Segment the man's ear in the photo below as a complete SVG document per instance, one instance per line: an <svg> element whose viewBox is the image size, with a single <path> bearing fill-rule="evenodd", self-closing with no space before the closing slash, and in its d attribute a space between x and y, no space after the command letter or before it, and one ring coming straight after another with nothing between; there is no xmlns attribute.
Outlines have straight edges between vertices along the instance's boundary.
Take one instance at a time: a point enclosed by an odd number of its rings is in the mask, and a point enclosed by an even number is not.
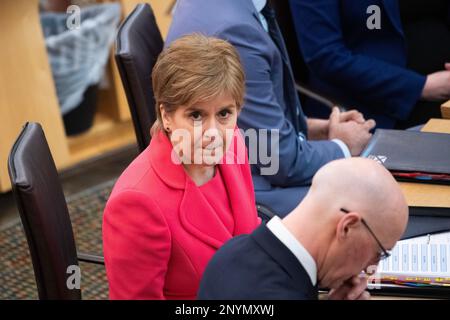
<svg viewBox="0 0 450 320"><path fill-rule="evenodd" d="M343 240L347 238L352 231L357 227L361 220L361 217L359 213L355 212L349 212L341 217L338 222L336 229L336 233L337 237L339 240Z"/></svg>

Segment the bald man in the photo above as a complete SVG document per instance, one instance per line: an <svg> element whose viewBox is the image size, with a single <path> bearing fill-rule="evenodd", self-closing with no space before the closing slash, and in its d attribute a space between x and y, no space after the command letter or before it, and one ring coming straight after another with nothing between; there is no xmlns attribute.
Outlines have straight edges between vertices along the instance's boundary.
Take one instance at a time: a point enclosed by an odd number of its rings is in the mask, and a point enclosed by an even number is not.
<svg viewBox="0 0 450 320"><path fill-rule="evenodd" d="M277 217L262 225L251 234L237 237L232 239L219 249L207 267L202 280L198 295L199 299L318 299L318 287L331 289L329 293L329 299L368 299L371 295L366 291L367 279L360 275L372 265L374 270L380 260L387 256L405 230L408 219L408 207L398 184L384 167L372 160L360 158L332 161L320 169L313 178L312 185L306 197L293 211L282 220Z"/></svg>

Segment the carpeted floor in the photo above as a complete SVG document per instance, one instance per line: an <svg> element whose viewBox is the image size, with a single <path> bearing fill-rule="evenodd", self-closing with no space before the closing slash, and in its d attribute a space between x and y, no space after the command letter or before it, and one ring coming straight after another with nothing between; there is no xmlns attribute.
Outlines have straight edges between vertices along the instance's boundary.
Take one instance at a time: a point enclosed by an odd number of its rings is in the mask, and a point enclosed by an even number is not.
<svg viewBox="0 0 450 320"><path fill-rule="evenodd" d="M28 247L21 223L19 220L16 224L0 232L0 299L38 299L36 284ZM71 196L67 200L78 251L95 254L102 255L102 244L101 229L103 208L114 184L114 179L107 182ZM108 288L104 266L85 263L80 263L82 275L81 282L81 287L83 299L108 299Z"/></svg>

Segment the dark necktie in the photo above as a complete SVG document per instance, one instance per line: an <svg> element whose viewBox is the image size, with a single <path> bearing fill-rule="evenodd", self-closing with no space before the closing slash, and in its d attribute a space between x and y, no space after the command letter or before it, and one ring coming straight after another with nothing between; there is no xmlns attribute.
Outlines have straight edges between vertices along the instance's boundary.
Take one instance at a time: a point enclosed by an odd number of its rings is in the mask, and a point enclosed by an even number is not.
<svg viewBox="0 0 450 320"><path fill-rule="evenodd" d="M270 5L268 0L267 3L261 12L265 18L267 22L268 26L268 31L270 36L280 51L281 54L284 61L289 65L289 60L287 51L282 34L276 19L276 15L274 10L273 10Z"/></svg>
<svg viewBox="0 0 450 320"><path fill-rule="evenodd" d="M300 108L301 108L300 101L294 86L295 82L292 71L287 51L281 31L277 22L275 12L270 5L270 1L268 0L266 6L261 10L261 14L265 17L268 25L268 32L271 38L279 50L283 61L285 82L291 83L291 85L285 84L285 89L291 97L291 101L295 101L296 105L295 110L293 115L294 119L294 125L298 131L300 131L300 127L306 128L306 125L303 113ZM306 132L299 132L299 137L304 139L306 135ZM301 126L299 122L303 122Z"/></svg>

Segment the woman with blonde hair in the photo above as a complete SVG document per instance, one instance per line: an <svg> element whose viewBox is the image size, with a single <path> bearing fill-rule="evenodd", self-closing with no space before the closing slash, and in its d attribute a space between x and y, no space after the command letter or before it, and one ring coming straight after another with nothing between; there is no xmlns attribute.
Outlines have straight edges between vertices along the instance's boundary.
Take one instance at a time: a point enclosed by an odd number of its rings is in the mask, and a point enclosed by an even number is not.
<svg viewBox="0 0 450 320"><path fill-rule="evenodd" d="M152 139L149 147L136 158L123 173L115 185L104 212L103 235L105 262L111 299L195 299L202 274L211 257L222 244L234 236L251 232L259 223L256 211L252 181L244 143L236 126L237 117L243 103L244 93L244 76L237 52L227 41L195 34L183 37L175 41L161 53L153 70L152 77L156 106L157 120L152 129Z"/></svg>

